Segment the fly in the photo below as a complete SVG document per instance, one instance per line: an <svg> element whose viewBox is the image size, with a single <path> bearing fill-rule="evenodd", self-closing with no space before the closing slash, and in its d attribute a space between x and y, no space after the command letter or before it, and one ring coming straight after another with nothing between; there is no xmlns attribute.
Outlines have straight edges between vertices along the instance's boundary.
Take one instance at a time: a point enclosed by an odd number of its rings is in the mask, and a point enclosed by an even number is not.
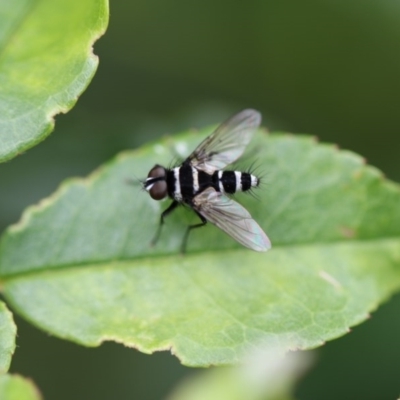
<svg viewBox="0 0 400 400"><path fill-rule="evenodd" d="M241 191L245 192L259 186L260 179L251 173L223 169L241 156L261 122L261 113L251 109L246 109L233 116L221 125L197 147L189 157L179 166L170 169L156 164L150 171L147 178L142 182L144 188L154 200L162 200L168 196L172 201L168 208L162 212L158 228L152 244L158 241L165 218L180 205L186 205L194 210L201 222L187 227L182 243L181 252L185 253L188 236L191 230L205 225L210 221L242 245L256 251L267 251L271 246L270 240L248 211L238 203L227 196Z"/></svg>

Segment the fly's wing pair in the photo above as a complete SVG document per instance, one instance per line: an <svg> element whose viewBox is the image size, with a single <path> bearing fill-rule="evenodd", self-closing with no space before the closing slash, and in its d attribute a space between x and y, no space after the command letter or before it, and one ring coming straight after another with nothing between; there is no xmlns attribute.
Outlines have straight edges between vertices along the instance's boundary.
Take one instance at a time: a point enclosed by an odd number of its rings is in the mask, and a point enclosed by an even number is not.
<svg viewBox="0 0 400 400"><path fill-rule="evenodd" d="M250 141L253 134L259 126L261 122L261 113L251 109L246 109L235 115L223 123L195 149L185 162L198 169L211 174L216 170L221 170L238 159L243 153Z"/></svg>
<svg viewBox="0 0 400 400"><path fill-rule="evenodd" d="M193 167L211 174L218 170L222 169L236 160L242 155L252 136L261 123L261 114L253 109L247 109L235 115L221 125L195 149L186 161ZM241 244L256 251L267 251L271 246L270 241L259 225L253 219L247 210L238 203L210 187L193 198L194 209Z"/></svg>
<svg viewBox="0 0 400 400"><path fill-rule="evenodd" d="M266 251L271 248L271 243L262 229L254 220L246 209L233 200L218 192L216 192L214 188L210 187L196 196L193 200L194 208L209 221L214 224L244 246L256 251Z"/></svg>

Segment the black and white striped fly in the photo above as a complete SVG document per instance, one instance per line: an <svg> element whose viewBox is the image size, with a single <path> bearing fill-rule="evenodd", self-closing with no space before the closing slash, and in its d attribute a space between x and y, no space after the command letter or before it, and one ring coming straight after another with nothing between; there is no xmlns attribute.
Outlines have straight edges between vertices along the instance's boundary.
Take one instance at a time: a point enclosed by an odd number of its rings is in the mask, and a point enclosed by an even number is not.
<svg viewBox="0 0 400 400"><path fill-rule="evenodd" d="M221 125L196 148L193 152L181 165L169 169L156 164L150 171L147 178L142 181L143 187L153 199L158 200L168 197L172 199L170 206L162 212L158 230L151 244L155 244L159 238L165 217L173 211L179 205L185 205L193 209L202 222L187 227L182 243L181 252L185 253L188 236L192 229L204 226L208 221L214 224L241 244L255 251L267 251L271 246L270 240L247 210L227 195L249 191L259 186L261 180L249 172L243 172L223 169L241 156L261 122L261 113L251 109L246 109L233 116Z"/></svg>

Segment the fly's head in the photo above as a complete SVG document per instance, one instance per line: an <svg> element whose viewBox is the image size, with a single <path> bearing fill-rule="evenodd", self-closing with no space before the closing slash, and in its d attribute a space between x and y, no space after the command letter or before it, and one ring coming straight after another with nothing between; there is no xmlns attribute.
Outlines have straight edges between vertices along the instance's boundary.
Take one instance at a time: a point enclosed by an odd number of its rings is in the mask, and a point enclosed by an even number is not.
<svg viewBox="0 0 400 400"><path fill-rule="evenodd" d="M159 165L155 165L150 171L147 178L143 182L143 186L145 190L149 192L150 196L155 200L162 200L167 196L168 192L167 184L166 180L167 170L163 167Z"/></svg>

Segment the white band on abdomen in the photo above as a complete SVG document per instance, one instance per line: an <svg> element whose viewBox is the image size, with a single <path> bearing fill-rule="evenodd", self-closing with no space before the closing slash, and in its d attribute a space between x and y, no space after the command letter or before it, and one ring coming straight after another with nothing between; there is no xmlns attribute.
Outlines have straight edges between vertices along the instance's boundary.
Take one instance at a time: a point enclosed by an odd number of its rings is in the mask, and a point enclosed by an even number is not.
<svg viewBox="0 0 400 400"><path fill-rule="evenodd" d="M241 177L242 173L238 171L233 171L235 172L236 182L236 192L242 191Z"/></svg>

